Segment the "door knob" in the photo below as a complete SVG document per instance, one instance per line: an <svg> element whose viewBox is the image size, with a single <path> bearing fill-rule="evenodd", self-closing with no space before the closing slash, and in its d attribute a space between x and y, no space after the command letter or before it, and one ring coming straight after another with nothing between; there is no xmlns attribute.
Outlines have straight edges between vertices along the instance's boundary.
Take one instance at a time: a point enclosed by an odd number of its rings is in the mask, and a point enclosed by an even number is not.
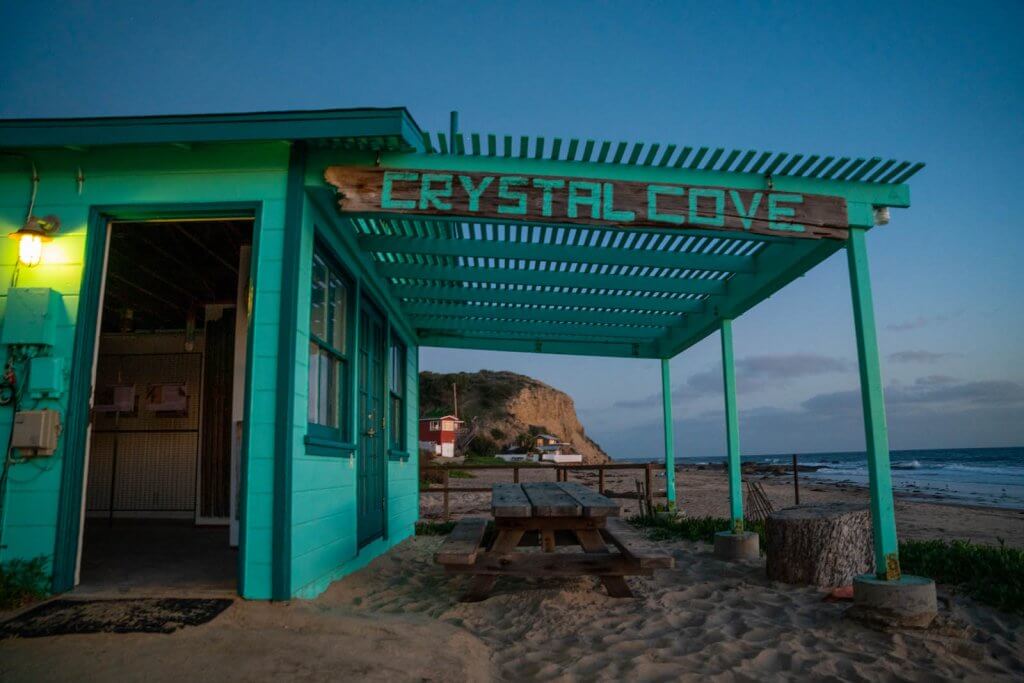
<svg viewBox="0 0 1024 683"><path fill-rule="evenodd" d="M374 427L370 427L370 428L366 430L365 435L369 437L374 437L376 434L376 430Z"/></svg>

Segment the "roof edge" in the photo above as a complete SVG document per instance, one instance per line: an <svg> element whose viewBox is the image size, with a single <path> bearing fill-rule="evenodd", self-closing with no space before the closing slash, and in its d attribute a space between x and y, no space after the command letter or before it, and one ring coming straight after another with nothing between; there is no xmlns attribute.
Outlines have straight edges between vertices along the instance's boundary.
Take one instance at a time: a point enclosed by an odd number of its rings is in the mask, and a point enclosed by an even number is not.
<svg viewBox="0 0 1024 683"><path fill-rule="evenodd" d="M406 151L423 150L423 132L406 107L390 107L231 113L23 119L0 119L0 148L22 149L51 147L247 141L362 138L396 138Z"/></svg>

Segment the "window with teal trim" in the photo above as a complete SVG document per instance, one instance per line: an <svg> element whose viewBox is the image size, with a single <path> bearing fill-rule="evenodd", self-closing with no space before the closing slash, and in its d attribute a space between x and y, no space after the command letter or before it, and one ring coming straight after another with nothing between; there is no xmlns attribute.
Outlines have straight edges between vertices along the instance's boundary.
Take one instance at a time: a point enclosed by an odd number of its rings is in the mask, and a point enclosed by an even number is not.
<svg viewBox="0 0 1024 683"><path fill-rule="evenodd" d="M350 356L348 346L348 334L351 288L348 280L330 258L317 247L313 254L310 323L308 420L310 436L340 442L348 442L350 437L347 420L350 370Z"/></svg>
<svg viewBox="0 0 1024 683"><path fill-rule="evenodd" d="M390 350L390 384L389 388L390 408L390 424L389 447L392 451L406 451L405 437L405 416L404 403L406 379L405 367L406 363L406 347L397 340L393 340Z"/></svg>

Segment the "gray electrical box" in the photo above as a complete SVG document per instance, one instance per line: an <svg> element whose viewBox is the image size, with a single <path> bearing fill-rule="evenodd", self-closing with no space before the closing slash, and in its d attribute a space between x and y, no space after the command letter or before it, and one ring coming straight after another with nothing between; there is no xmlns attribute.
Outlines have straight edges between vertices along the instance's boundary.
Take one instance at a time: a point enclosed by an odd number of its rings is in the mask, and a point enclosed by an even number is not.
<svg viewBox="0 0 1024 683"><path fill-rule="evenodd" d="M11 447L18 450L21 456L52 456L56 448L61 427L60 422L60 415L58 411L48 410L23 411L15 412Z"/></svg>

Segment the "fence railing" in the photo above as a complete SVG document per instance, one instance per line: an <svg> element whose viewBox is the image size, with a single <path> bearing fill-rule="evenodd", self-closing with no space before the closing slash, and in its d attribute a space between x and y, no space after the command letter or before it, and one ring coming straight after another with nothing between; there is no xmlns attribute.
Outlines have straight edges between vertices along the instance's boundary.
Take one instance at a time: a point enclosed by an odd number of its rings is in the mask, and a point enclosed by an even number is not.
<svg viewBox="0 0 1024 683"><path fill-rule="evenodd" d="M665 498L665 490L654 492L654 471L665 471L665 464L656 462L638 463L617 462L596 464L522 464L513 463L503 464L465 465L460 464L423 466L419 469L423 476L436 471L441 473L441 486L435 486L421 477L420 494L441 494L443 498L443 515L446 520L450 517L450 495L455 494L480 493L491 492L491 486L450 486L450 475L452 471L471 472L485 470L510 470L512 475L511 483L520 483L520 469L535 472L553 471L554 481L568 481L569 471L598 471L597 491L611 498L628 498L635 499L639 496L633 492L620 492L606 491L605 482L605 471L642 470L644 473L644 497L649 510L653 507L654 498Z"/></svg>

